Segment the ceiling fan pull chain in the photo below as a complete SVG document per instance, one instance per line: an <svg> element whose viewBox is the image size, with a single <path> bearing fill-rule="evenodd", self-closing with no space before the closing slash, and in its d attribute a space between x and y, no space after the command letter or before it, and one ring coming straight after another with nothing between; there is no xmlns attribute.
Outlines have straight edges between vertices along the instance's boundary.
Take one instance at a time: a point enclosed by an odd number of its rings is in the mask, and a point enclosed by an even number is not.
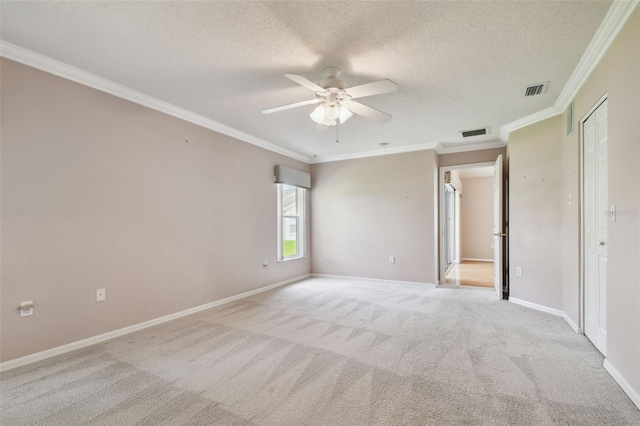
<svg viewBox="0 0 640 426"><path fill-rule="evenodd" d="M340 123L338 122L336 126L336 143L339 143L339 131Z"/></svg>

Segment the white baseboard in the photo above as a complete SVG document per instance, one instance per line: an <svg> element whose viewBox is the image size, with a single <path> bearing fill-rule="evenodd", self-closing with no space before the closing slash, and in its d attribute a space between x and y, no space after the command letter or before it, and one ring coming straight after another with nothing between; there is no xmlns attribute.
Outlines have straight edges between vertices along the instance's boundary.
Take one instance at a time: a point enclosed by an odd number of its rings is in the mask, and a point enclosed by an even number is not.
<svg viewBox="0 0 640 426"><path fill-rule="evenodd" d="M575 333L582 334L582 330L575 323L565 312L560 310L537 304L519 299L511 297L509 297L509 301L515 304L527 307L554 315L562 317L574 331Z"/></svg>
<svg viewBox="0 0 640 426"><path fill-rule="evenodd" d="M198 312L241 299L285 285L293 283L310 277L311 273L297 277L253 290L181 311L123 328L67 344L25 356L0 363L0 372L6 371L12 369L89 346L111 339L189 315Z"/></svg>
<svg viewBox="0 0 640 426"><path fill-rule="evenodd" d="M574 331L575 332L579 334L582 334L582 331L575 323L566 313L562 312L562 317L570 326Z"/></svg>
<svg viewBox="0 0 640 426"><path fill-rule="evenodd" d="M466 261L483 262L489 262L493 263L494 261L494 259L490 259L472 258L463 258L462 261Z"/></svg>
<svg viewBox="0 0 640 426"><path fill-rule="evenodd" d="M530 308L540 311L555 315L557 316L564 317L564 312L560 310L541 305L526 301L511 297L508 298L509 302Z"/></svg>
<svg viewBox="0 0 640 426"><path fill-rule="evenodd" d="M610 362L606 358L603 365L606 370L618 384L636 406L640 410L640 392L634 389Z"/></svg>
<svg viewBox="0 0 640 426"><path fill-rule="evenodd" d="M427 283L395 280L390 280L369 278L363 277L350 276L336 275L324 274L312 273L310 277L319 278L346 279L355 280L362 280L378 282L383 283L392 283L401 284L416 285L425 286L436 287L436 284Z"/></svg>

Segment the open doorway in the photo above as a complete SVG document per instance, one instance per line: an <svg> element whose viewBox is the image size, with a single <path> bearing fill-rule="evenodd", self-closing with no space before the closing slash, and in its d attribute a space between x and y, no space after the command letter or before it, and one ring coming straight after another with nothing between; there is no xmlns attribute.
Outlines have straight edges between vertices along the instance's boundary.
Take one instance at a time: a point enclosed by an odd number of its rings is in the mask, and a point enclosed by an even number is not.
<svg viewBox="0 0 640 426"><path fill-rule="evenodd" d="M442 167L440 171L440 235L441 250L440 283L446 286L467 286L495 288L499 298L502 297L501 274L496 275L496 270L502 268L501 264L495 265L495 258L502 255L495 252L496 234L501 235L502 230L495 231L496 212L501 212L501 194L496 194L496 181L500 185L501 177L496 177L496 168L501 161L501 157L498 162ZM498 238L498 244L502 243Z"/></svg>

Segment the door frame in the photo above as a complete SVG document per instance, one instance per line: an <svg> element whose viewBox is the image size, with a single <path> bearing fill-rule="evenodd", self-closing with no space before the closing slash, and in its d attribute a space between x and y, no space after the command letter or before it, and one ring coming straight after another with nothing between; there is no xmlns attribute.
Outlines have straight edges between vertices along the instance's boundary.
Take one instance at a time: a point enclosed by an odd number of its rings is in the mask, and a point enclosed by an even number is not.
<svg viewBox="0 0 640 426"><path fill-rule="evenodd" d="M459 200L457 199L459 195L459 188L450 189L445 185L443 186L444 192L443 196L444 204L443 224L444 224L443 232L444 234L449 227L449 216L450 214L453 221L453 235L447 235L445 239L443 236L443 242L445 246L442 252L445 257L443 260L445 267L445 272L453 267L456 262L456 254L459 250L460 242L459 238L458 223L459 218L458 214L459 208ZM450 250L452 263L448 264ZM453 247L451 247L451 241L453 241Z"/></svg>
<svg viewBox="0 0 640 426"><path fill-rule="evenodd" d="M579 292L578 321L578 328L577 332L580 334L585 334L585 276L584 272L585 264L585 240L584 217L585 213L584 198L585 200L584 191L584 122L596 111L598 107L608 99L608 93L605 93L582 117L578 122L579 138L579 226L580 230L579 237L579 247L580 257L579 264Z"/></svg>
<svg viewBox="0 0 640 426"><path fill-rule="evenodd" d="M458 165L446 166L439 167L438 194L438 204L439 202L438 213L439 218L438 221L438 242L439 246L438 251L439 256L438 263L438 284L442 284L445 282L446 266L446 259L444 235L446 227L445 220L445 203L444 178L445 172L450 171L463 169L487 167L494 167L495 163L495 160L490 162L475 163Z"/></svg>

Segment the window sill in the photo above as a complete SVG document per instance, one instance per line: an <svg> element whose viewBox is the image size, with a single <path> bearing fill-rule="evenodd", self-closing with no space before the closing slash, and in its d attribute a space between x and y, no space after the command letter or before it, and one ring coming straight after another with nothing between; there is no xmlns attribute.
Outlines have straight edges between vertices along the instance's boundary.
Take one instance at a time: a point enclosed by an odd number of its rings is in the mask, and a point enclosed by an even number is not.
<svg viewBox="0 0 640 426"><path fill-rule="evenodd" d="M283 259L278 260L279 263L286 262L294 260L304 259L308 257L306 256L301 256L297 257L294 257Z"/></svg>

